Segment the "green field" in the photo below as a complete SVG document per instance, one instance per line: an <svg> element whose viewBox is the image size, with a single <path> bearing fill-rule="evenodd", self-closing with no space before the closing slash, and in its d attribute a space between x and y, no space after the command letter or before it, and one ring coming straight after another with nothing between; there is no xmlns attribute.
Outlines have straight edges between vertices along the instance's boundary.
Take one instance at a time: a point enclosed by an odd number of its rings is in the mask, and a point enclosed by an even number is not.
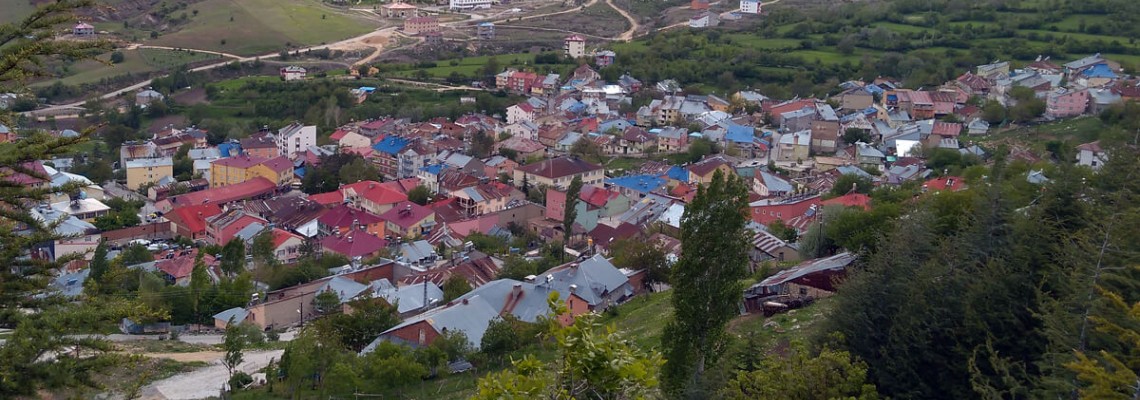
<svg viewBox="0 0 1140 400"><path fill-rule="evenodd" d="M288 46L315 45L330 43L369 32L378 26L374 23L362 18L346 16L334 9L322 7L317 1L307 0L207 0L192 7L200 12L175 32L161 35L147 44L210 50L243 55L254 55L276 52Z"/></svg>
<svg viewBox="0 0 1140 400"><path fill-rule="evenodd" d="M155 49L137 49L135 50L122 50L124 61L118 64L106 64L94 61L84 61L69 67L73 73L59 80L64 84L71 85L97 82L103 79L128 74L140 74L149 72L169 70L182 65L207 60L218 59L222 58L216 55L196 52ZM110 59L110 53L98 56L98 59L106 61ZM38 85L54 84L55 80L42 82Z"/></svg>
<svg viewBox="0 0 1140 400"><path fill-rule="evenodd" d="M504 68L514 65L531 64L534 58L533 54L523 53L514 53L510 54L503 54L492 56L480 56L455 59L440 60L435 62L436 67L425 69L432 78L445 78L453 72L457 72L466 76L474 75L480 68L484 67L489 59L494 57L499 64ZM393 76L402 77L413 77L419 68L411 69L386 73ZM457 65L451 65L453 61Z"/></svg>
<svg viewBox="0 0 1140 400"><path fill-rule="evenodd" d="M31 14L36 8L29 0L0 0L0 24L19 22L26 16Z"/></svg>

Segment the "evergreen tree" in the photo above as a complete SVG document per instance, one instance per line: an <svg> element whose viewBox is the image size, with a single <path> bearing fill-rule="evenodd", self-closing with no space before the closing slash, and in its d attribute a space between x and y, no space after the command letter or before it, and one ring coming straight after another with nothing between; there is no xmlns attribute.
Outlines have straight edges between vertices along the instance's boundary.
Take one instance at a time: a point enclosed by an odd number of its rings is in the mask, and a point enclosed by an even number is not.
<svg viewBox="0 0 1140 400"><path fill-rule="evenodd" d="M107 258L108 252L106 240L101 240L94 251L93 255L88 267L89 267L91 271L88 278L94 282L100 282L110 267L110 262Z"/></svg>
<svg viewBox="0 0 1140 400"><path fill-rule="evenodd" d="M577 217L577 205L579 201L579 196L583 183L580 176L575 176L572 180L567 190L562 223L564 238L564 245L568 247L573 235L573 226ZM561 251L561 258L563 262L565 257L565 252Z"/></svg>
<svg viewBox="0 0 1140 400"><path fill-rule="evenodd" d="M747 276L749 240L745 228L748 212L747 189L744 183L735 176L726 177L718 170L709 185L700 187L692 202L687 205L681 224L682 256L674 266L670 281L673 288L674 317L666 325L663 337L663 345L667 361L663 370L662 380L668 393L674 397L708 397L703 388L702 376L706 368L715 362L724 345L725 324L737 314L743 288L741 280Z"/></svg>

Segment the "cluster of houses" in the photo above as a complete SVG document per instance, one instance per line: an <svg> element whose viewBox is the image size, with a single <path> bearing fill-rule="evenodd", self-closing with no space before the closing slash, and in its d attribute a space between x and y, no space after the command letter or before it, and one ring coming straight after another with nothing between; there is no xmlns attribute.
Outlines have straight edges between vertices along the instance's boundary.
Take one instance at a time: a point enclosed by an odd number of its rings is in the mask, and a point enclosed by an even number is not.
<svg viewBox="0 0 1140 400"><path fill-rule="evenodd" d="M1054 84L1045 59L1018 71L990 64L933 90L909 90L887 79L842 84L843 91L829 99L774 100L752 90L726 95L684 95L671 80L648 86L628 75L607 83L590 66L580 66L568 77L509 69L495 77L498 88L527 97L501 115L468 114L454 120L442 118L420 121L384 117L345 124L329 134L331 145L317 146L317 127L295 123L274 131L266 128L242 140L209 145L203 129L166 127L147 141L122 145L119 166L126 171L126 187L135 190L149 186L145 225L100 233L90 222L107 213L102 186L39 162L27 165L51 180L13 173L5 178L44 189L80 181L85 188L76 193L59 194L30 212L45 221L63 220L56 230L73 236L37 249L35 257L55 258L69 253L89 253L102 240L120 244L179 237L207 245L271 235L275 257L288 266L308 250L342 255L352 262L331 271L330 277L264 294L246 306L218 314L215 324L252 323L264 328L288 326L319 315L313 300L322 293L333 292L342 303L368 296L396 303L405 321L376 339L424 346L448 331L463 331L476 347L490 320L509 313L527 322L549 314L545 298L556 291L574 314L604 309L646 290L641 272L619 269L606 259L616 241L635 240L658 244L672 260L681 255L680 229L687 202L718 173L740 177L748 184L753 263L800 261L797 245L770 233L767 226L778 223L804 233L828 205L871 209L871 199L853 189L838 197L825 198L843 175L857 175L882 186L919 182L926 192L963 190L966 180L932 171L916 149L942 148L984 158L985 149L962 145L962 135L984 135L990 130L968 100L974 96L1001 98L1012 86L1043 82L1031 87L1049 99L1052 118L1091 112L1095 90L1117 94L1118 102L1135 98L1135 84L1119 78L1104 79L1118 67L1089 59L1059 68L1069 86ZM522 280L497 279L504 255L476 252L467 238L474 234L513 239L522 229L547 241L564 241L574 261ZM821 277L839 272L854 259L849 256L807 261L748 290L746 307L761 307L773 297L831 290ZM376 167L380 177L344 184L329 193L303 194L293 184L327 154L356 153ZM155 248L156 261L135 267L162 273L171 284L188 285L197 248ZM571 153L585 139L606 155L640 160L631 167L609 169ZM654 161L652 156L686 152L695 141L710 141L724 150L687 164ZM179 183L171 177L174 153L187 144L196 177ZM475 290L451 302L442 302L442 283L457 274L467 280ZM1079 163L1097 169L1105 160L1104 150L1095 142L1079 146ZM72 285L83 279L81 262L56 283L62 293L78 293ZM628 106L634 93L654 90L653 101L635 110ZM213 281L225 276L215 255L202 255ZM493 141L491 156L472 157L475 139ZM409 193L425 187L431 196L426 204L411 202ZM1058 100L1075 91L1089 94L1084 104ZM578 211L567 233L563 219L567 206ZM574 178L584 183L575 200L567 195ZM860 142L845 143L844 132L862 132ZM1033 184L1048 181L1038 170L1025 178ZM531 248L509 250L526 257ZM1013 154L1033 161L1031 152Z"/></svg>

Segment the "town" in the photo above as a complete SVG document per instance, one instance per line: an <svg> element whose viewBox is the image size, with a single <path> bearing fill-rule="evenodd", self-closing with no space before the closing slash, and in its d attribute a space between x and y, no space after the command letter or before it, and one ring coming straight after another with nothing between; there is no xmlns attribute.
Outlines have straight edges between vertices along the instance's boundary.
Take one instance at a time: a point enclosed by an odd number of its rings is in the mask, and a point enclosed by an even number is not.
<svg viewBox="0 0 1140 400"><path fill-rule="evenodd" d="M38 274L13 264L11 276L39 276L44 287L13 295L116 312L114 322L60 338L98 334L131 352L163 360L163 353L225 352L225 356L153 378L115 396L154 398L385 396L400 398L503 398L544 393L574 367L543 367L552 359L601 362L572 351L595 345L606 348L627 377L594 376L569 398L827 398L928 397L907 391L893 374L905 351L873 328L924 314L901 303L936 309L939 301L962 301L927 315L929 325L968 315L986 328L948 323L904 339L948 340L940 335L986 330L991 339L967 342L973 355L948 383L970 381L938 395L978 396L982 386L1001 392L997 378L1022 329L1041 347L1061 346L1083 399L1106 395L1082 368L1101 368L1084 355L1088 312L1109 313L1107 304L1092 305L1096 292L1125 308L1135 302L1135 293L1114 294L1136 271L1099 274L1135 262L1134 178L1140 77L1110 53L1056 59L1048 55L962 67L941 85L916 86L891 76L841 80L825 94L805 96L768 93L760 87L726 91L695 90L680 77L649 77L615 70L621 50L582 34L560 31L561 48L534 56L537 64L490 62L485 79L437 81L427 73L378 79L363 61L334 75L283 52L269 77L227 89L168 86L160 78L113 93L101 114L73 111L91 104L18 106L24 93L0 93L0 109L23 111L0 124L0 147L36 151L45 143L100 144L4 160L0 176L5 191L3 222L26 248L2 250L23 265L52 266ZM168 111L196 90L210 103L255 87L327 84L331 103L344 102L346 114L300 106L300 115L258 119L260 129L228 128ZM379 16L403 21L398 35L416 36L419 46L441 46L451 17L397 1L375 7ZM837 356L853 386L834 384L830 396L775 382L792 357L809 364ZM459 116L346 112L402 91L461 92L446 98ZM673 25L706 30L740 18L768 16L758 1L743 0L735 10L710 13L710 3L692 0L693 17ZM114 141L105 125L133 115L170 123L140 126ZM83 359L106 347L61 343L42 357ZM1098 340L1111 340L1134 320L1093 319ZM1078 356L1044 331L1081 326ZM483 0L451 0L445 8L474 13L500 4ZM21 341L22 327L3 320L0 349ZM490 40L504 24L471 23L477 40ZM921 364L961 350L940 347L905 361ZM716 340L731 365L704 366ZM65 36L97 36L95 26L77 21ZM537 67L544 54L568 66L562 74ZM1044 367L1021 365L1035 390ZM884 347L895 357L879 360L868 355ZM1082 316L1050 308L1085 308ZM199 82L215 71L189 73ZM891 311L871 314L882 300Z"/></svg>

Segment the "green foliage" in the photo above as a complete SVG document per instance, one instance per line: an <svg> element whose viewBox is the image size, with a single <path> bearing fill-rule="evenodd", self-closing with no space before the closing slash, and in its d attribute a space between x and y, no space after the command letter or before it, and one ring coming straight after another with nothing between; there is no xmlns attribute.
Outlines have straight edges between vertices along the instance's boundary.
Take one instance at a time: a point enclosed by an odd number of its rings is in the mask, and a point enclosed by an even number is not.
<svg viewBox="0 0 1140 400"><path fill-rule="evenodd" d="M845 195L849 193L858 193L867 194L871 192L874 187L870 179L857 174L842 174L836 181L829 194L836 197Z"/></svg>
<svg viewBox="0 0 1140 400"><path fill-rule="evenodd" d="M383 299L366 298L351 301L347 303L351 311L327 316L316 322L316 329L321 331L325 335L349 350L356 352L360 351L378 336L382 332L394 326L400 322L399 313L395 305L389 304Z"/></svg>
<svg viewBox="0 0 1140 400"><path fill-rule="evenodd" d="M707 366L716 363L719 348L724 342L725 325L738 313L737 308L742 296L741 280L747 276L749 240L745 227L748 213L747 186L734 175L726 177L718 171L709 185L700 187L692 202L687 205L681 228L682 256L674 266L670 281L673 287L674 317L666 325L663 341L667 361L663 370L662 379L669 394L679 397L699 396L706 389L701 386L703 373Z"/></svg>
<svg viewBox="0 0 1140 400"><path fill-rule="evenodd" d="M557 341L558 361L547 367L530 357L513 362L513 369L490 374L479 380L477 393L473 399L521 399L536 398L559 399L591 398L612 399L637 399L658 397L658 370L662 362L659 353L642 351L623 339L611 328L602 328L591 314L578 315L574 323L566 327L556 324L550 324L550 333ZM555 315L560 315L568 311L565 305L558 303L556 294L552 294L548 301Z"/></svg>
<svg viewBox="0 0 1140 400"><path fill-rule="evenodd" d="M142 222L139 213L143 202L139 201L129 201L118 198L114 198L104 202L112 209L106 215L98 217L94 220L93 224L102 231L114 230L129 227L137 226Z"/></svg>
<svg viewBox="0 0 1140 400"><path fill-rule="evenodd" d="M336 190L343 184L353 183L364 180L378 180L380 176L378 169L358 154L350 153L339 153L321 157L320 163L308 170L302 181L302 190L309 194L314 194L328 192Z"/></svg>
<svg viewBox="0 0 1140 400"><path fill-rule="evenodd" d="M691 142L688 151L688 162L697 162L706 156L720 151L718 145L710 140L703 138L701 138Z"/></svg>
<svg viewBox="0 0 1140 400"><path fill-rule="evenodd" d="M316 309L318 313L325 314L332 314L337 313L341 310L340 305L341 301L337 293L331 290L327 290L317 294L312 301L312 306Z"/></svg>
<svg viewBox="0 0 1140 400"><path fill-rule="evenodd" d="M422 185L418 185L407 193L408 200L419 205L427 205L433 195L427 187Z"/></svg>
<svg viewBox="0 0 1140 400"><path fill-rule="evenodd" d="M982 110L982 119L991 124L998 124L1004 122L1007 117L1007 110L1000 102L991 99L986 102Z"/></svg>
<svg viewBox="0 0 1140 400"><path fill-rule="evenodd" d="M240 240L230 240L221 248L219 265L223 272L233 275L245 270L246 254L244 241Z"/></svg>
<svg viewBox="0 0 1140 400"><path fill-rule="evenodd" d="M480 346L480 350L489 356L493 359L497 360L509 353L516 350L522 345L522 341L515 327L518 322L511 314L507 313L504 316L491 320L481 340Z"/></svg>
<svg viewBox="0 0 1140 400"><path fill-rule="evenodd" d="M568 246L573 236L573 226L577 218L577 205L580 201L579 197L581 189L583 185L580 175L576 175L570 183L566 193L565 201L562 224L564 238L563 243Z"/></svg>
<svg viewBox="0 0 1140 400"><path fill-rule="evenodd" d="M259 233L253 237L250 247L250 254L255 262L265 265L272 265L278 262L277 258L274 252L275 249L273 244L274 238L272 230L267 229Z"/></svg>
<svg viewBox="0 0 1140 400"><path fill-rule="evenodd" d="M612 261L615 266L632 270L646 270L646 275L644 281L647 286L656 283L669 283L670 270L665 252L655 244L642 240L624 239L611 243L611 252L614 256Z"/></svg>
<svg viewBox="0 0 1140 400"><path fill-rule="evenodd" d="M442 289L444 293L443 303L447 303L471 291L472 289L471 285L463 275L459 274L453 274L442 284Z"/></svg>
<svg viewBox="0 0 1140 400"><path fill-rule="evenodd" d="M497 276L498 279L506 279L523 280L526 276L535 275L540 272L538 269L537 264L533 263L518 255L512 255L504 258L504 264Z"/></svg>
<svg viewBox="0 0 1140 400"><path fill-rule="evenodd" d="M1116 318L1098 315L1090 318L1098 331L1111 335L1120 343L1122 349L1133 349L1114 352L1103 350L1091 357L1077 350L1077 360L1067 363L1066 367L1077 373L1080 380L1088 386L1081 389L1081 394L1086 398L1113 399L1125 399L1134 398L1140 391L1140 369L1137 362L1140 358L1136 356L1135 349L1140 348L1140 313L1140 301L1129 306L1121 295L1108 291L1102 290L1102 295L1108 303L1123 318ZM1124 320L1117 323L1116 319Z"/></svg>
<svg viewBox="0 0 1140 400"><path fill-rule="evenodd" d="M482 158L490 156L494 146L494 138L486 132L479 131L472 137L471 144L471 155L475 157Z"/></svg>
<svg viewBox="0 0 1140 400"><path fill-rule="evenodd" d="M866 383L868 372L867 366L847 352L824 348L817 356L812 356L806 345L797 342L785 358L774 355L764 359L755 371L747 372L739 372L722 393L723 398L733 400L772 398L781 398L811 400L852 399L871 400L880 398L874 386Z"/></svg>
<svg viewBox="0 0 1140 400"><path fill-rule="evenodd" d="M768 232L780 239L789 242L795 242L798 238L798 233L796 229L787 225L781 220L777 219L767 226Z"/></svg>
<svg viewBox="0 0 1140 400"><path fill-rule="evenodd" d="M872 138L870 132L866 130L858 128L847 128L842 135L842 139L845 143L854 144L858 142L867 143L872 143Z"/></svg>

